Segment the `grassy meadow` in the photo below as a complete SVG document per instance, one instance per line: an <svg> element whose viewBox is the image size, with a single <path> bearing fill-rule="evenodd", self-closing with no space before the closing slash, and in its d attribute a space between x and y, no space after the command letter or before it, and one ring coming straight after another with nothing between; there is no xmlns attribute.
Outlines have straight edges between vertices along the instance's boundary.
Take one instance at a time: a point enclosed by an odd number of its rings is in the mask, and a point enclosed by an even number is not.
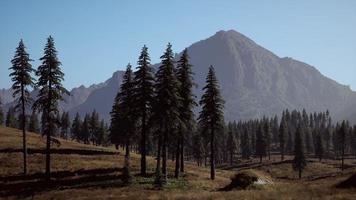
<svg viewBox="0 0 356 200"><path fill-rule="evenodd" d="M232 166L226 164L218 167L215 181L209 179L210 172L208 167L199 167L194 163L186 162L186 172L178 179L173 179L174 166L173 162L169 161L169 181L166 187L160 190L153 186L155 163L155 159L149 156L148 161L149 177L139 177L140 155L132 153L131 159L132 172L135 176L133 184L129 186L122 185L120 178L122 168L124 161L123 151L118 151L113 147L103 147L81 144L71 141L58 139L61 144L52 146L56 150L52 155L51 167L53 180L49 183L43 182L43 175L45 168L45 154L40 150L45 148L45 138L33 133L27 133L29 153L28 162L29 175L25 177L21 174L22 170L22 136L19 130L10 128L0 127L0 199L135 199L262 199L331 199L356 199L356 189L339 189L334 186L356 172L356 159L346 159L346 170L341 173L339 161L327 160L320 162L316 159L308 159L308 165L303 174L303 179L297 179L297 173L292 170L290 161L293 157L286 157L286 161L281 163L278 155L272 156L271 160L264 159L262 166L257 159L241 160ZM249 170L270 181L269 183L245 190L222 191L221 189L230 183L230 177L239 171Z"/></svg>

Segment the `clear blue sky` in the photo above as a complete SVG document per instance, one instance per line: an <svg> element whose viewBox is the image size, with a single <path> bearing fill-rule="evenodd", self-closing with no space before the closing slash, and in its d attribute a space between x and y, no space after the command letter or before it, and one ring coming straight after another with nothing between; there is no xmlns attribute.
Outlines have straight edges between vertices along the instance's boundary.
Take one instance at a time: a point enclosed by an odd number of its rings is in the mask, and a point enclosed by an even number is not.
<svg viewBox="0 0 356 200"><path fill-rule="evenodd" d="M217 1L199 0L154 1L114 0L59 0L55 1L41 0L0 0L0 88L8 88L11 83L8 77L10 62L20 39L23 38L32 59L37 60L32 64L37 68L38 60L42 55L46 39L50 34L54 37L65 76L64 86L71 88L83 84L87 86L93 83L99 83L110 77L114 71L124 68L129 61L135 65L141 48L144 44L148 45L153 63L158 62L167 42L171 42L175 51L179 52L184 48L195 42L208 37L220 30L234 29L242 33L261 45L282 57L288 56L305 62L314 66L325 75L356 90L356 0L245 0Z"/></svg>

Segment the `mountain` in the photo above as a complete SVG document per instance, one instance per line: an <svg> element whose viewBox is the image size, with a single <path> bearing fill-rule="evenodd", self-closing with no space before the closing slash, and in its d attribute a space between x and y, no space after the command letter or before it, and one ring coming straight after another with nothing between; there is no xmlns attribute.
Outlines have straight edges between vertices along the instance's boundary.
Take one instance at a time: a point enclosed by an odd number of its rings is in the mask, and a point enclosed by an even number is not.
<svg viewBox="0 0 356 200"><path fill-rule="evenodd" d="M285 109L305 109L309 112L329 110L336 120L347 119L356 123L356 93L349 88L323 75L314 67L302 62L287 57L281 58L264 48L245 36L233 30L219 31L213 36L195 43L187 48L193 65L194 78L198 86L194 89L199 101L202 92L201 88L205 85L205 79L209 66L214 65L225 102L225 117L227 121L248 119L279 114ZM62 104L63 109L69 111L72 116L77 112L83 116L95 109L105 120L109 120L109 114L116 94L122 81L123 71L116 71L110 79L90 89L80 87L71 91L71 95L67 104ZM157 68L158 64L153 66Z"/></svg>
<svg viewBox="0 0 356 200"><path fill-rule="evenodd" d="M2 104L4 105L13 101L15 99L12 96L12 89L0 89L0 96Z"/></svg>
<svg viewBox="0 0 356 200"><path fill-rule="evenodd" d="M221 87L223 96L225 100L225 117L227 121L262 117L264 115L268 116L278 114L284 109L300 109L304 108L308 111L324 111L329 109L336 119L341 119L346 118L356 122L356 117L353 118L356 112L354 105L356 101L356 93L352 91L349 87L342 85L324 76L315 68L305 63L289 58L281 58L264 48L260 46L245 36L233 30L227 31L220 31L211 37L193 44L188 49L195 75L194 78L198 86L195 91L199 99L201 95L201 89L205 82L205 77L208 71L209 65L214 65ZM106 81L105 86L93 92L83 104L71 110L71 113L80 112L82 115L95 109L107 120L109 119L109 114L116 93L122 80L123 71L117 71L110 79Z"/></svg>
<svg viewBox="0 0 356 200"><path fill-rule="evenodd" d="M62 111L67 111L72 109L84 103L92 92L104 86L104 84L93 84L92 86L86 87L82 85L78 87L74 88L70 91L70 95L65 95L64 97L64 101L59 102L59 110ZM14 106L15 102L14 103L14 99L12 96L12 90L10 89L3 89L1 90L0 91L0 98L2 99L4 107L4 111L6 112L10 106ZM30 93L32 99L35 99L37 95L37 91L35 90ZM31 108L28 108L29 113L30 112Z"/></svg>
<svg viewBox="0 0 356 200"><path fill-rule="evenodd" d="M116 94L122 81L122 79L124 72L122 71L118 71L113 74L111 78L109 79L104 83L103 82L101 87L93 91L88 97L85 102L80 105L77 106L72 109L67 109L69 110L71 115L75 115L78 111L83 118L86 113L89 113L95 110L99 113L100 117L102 117L106 120L108 121L109 119L109 114L111 110Z"/></svg>

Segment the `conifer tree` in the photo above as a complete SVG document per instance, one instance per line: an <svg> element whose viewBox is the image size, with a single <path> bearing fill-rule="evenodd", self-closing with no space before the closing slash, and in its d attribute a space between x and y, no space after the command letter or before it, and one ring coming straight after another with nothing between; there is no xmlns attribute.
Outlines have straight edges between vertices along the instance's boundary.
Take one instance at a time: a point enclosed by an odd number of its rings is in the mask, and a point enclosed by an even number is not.
<svg viewBox="0 0 356 200"><path fill-rule="evenodd" d="M265 118L264 123L264 124L263 128L264 136L266 144L266 153L268 154L268 158L270 161L271 157L271 147L272 137L270 124L267 118L266 120Z"/></svg>
<svg viewBox="0 0 356 200"><path fill-rule="evenodd" d="M243 133L241 135L241 150L242 158L245 159L249 159L252 151L251 152L250 145L251 147L248 131L247 127L243 128Z"/></svg>
<svg viewBox="0 0 356 200"><path fill-rule="evenodd" d="M306 166L307 165L306 160L304 153L304 148L302 138L302 129L299 125L296 131L295 140L294 145L295 143L294 152L294 157L292 165L294 170L297 171L298 171L299 177L300 179L302 176L302 172Z"/></svg>
<svg viewBox="0 0 356 200"><path fill-rule="evenodd" d="M141 133L140 136L140 142L141 164L141 175L146 175L146 156L147 152L146 148L147 138L149 133L148 120L150 116L152 109L154 91L153 90L154 81L153 72L153 68L151 67L149 54L148 51L148 47L144 46L139 57L137 70L134 74L135 96L135 101L134 105L136 109L136 113L137 113L140 120L139 127Z"/></svg>
<svg viewBox="0 0 356 200"><path fill-rule="evenodd" d="M193 77L192 66L189 62L188 50L184 49L177 66L177 78L180 84L179 87L179 95L181 98L181 105L179 110L180 116L181 121L182 119L182 124L180 127L179 132L178 145L180 148L180 159L177 159L176 162L180 162L180 172L184 172L184 145L185 147L184 141L187 136L188 138L188 133L193 131L192 129L194 121L194 117L193 108L198 105L195 101L195 97L192 90L194 85L193 81Z"/></svg>
<svg viewBox="0 0 356 200"><path fill-rule="evenodd" d="M199 119L198 117L199 125L204 129L210 131L210 162L211 172L210 177L213 181L215 178L215 134L221 127L223 120L223 106L224 102L220 94L220 90L213 66L210 66L208 74L206 80L206 85L203 89L204 92L199 103L203 107L199 114Z"/></svg>
<svg viewBox="0 0 356 200"><path fill-rule="evenodd" d="M167 46L165 53L161 57L161 64L156 74L156 81L155 88L157 105L159 105L159 109L155 109L155 115L159 115L162 120L163 129L162 146L162 172L164 180L163 181L165 184L167 177L167 155L168 151L169 141L177 132L178 128L181 123L179 110L181 107L181 99L179 95L179 82L176 76L176 70L174 66L174 61L172 47L170 43ZM176 157L176 166L175 173L175 177L178 177L179 169L179 153ZM176 145L176 152L180 153L179 149L179 145Z"/></svg>
<svg viewBox="0 0 356 200"><path fill-rule="evenodd" d="M123 182L126 184L130 184L132 181L132 176L130 170L130 148L131 142L135 135L136 126L137 122L137 117L134 108L132 106L135 100L134 97L134 92L135 86L133 80L133 75L130 64L127 65L126 71L123 78L123 82L121 85L120 90L117 95L115 99L116 100L114 104L113 109L111 113L112 118L111 123L112 130L111 134L112 138L120 137L124 141L125 145L125 162L123 170ZM116 134L118 136L113 136Z"/></svg>
<svg viewBox="0 0 356 200"><path fill-rule="evenodd" d="M348 130L346 129L348 129L346 121L344 120L341 125L340 129L338 131L338 141L340 145L341 149L341 158L342 162L341 166L342 172L344 169L344 161L346 145L346 137Z"/></svg>
<svg viewBox="0 0 356 200"><path fill-rule="evenodd" d="M68 134L71 124L70 125L70 120L69 113L67 112L63 112L61 118L61 137L66 139L68 138Z"/></svg>
<svg viewBox="0 0 356 200"><path fill-rule="evenodd" d="M262 163L262 157L266 155L266 140L264 136L264 132L262 126L263 125L259 125L256 136L256 154L260 159L260 163Z"/></svg>
<svg viewBox="0 0 356 200"><path fill-rule="evenodd" d="M60 66L61 64L57 57L57 50L56 50L53 38L49 36L47 43L44 49L44 56L39 60L43 63L37 68L36 75L39 77L36 86L39 90L38 91L37 99L34 104L34 108L42 111L43 118L45 122L44 125L44 132L47 138L46 145L46 179L50 181L50 155L51 137L53 134L53 132L56 128L56 119L55 117L58 112L58 102L62 100L64 94L69 94L69 92L63 87L61 82L64 80L64 74L61 70Z"/></svg>
<svg viewBox="0 0 356 200"><path fill-rule="evenodd" d="M12 66L10 69L12 71L9 76L10 76L13 83L12 87L13 95L16 99L16 104L15 109L20 111L21 120L19 121L22 123L19 123L21 126L23 137L23 166L24 174L27 175L27 156L26 133L26 108L30 103L32 101L28 87L32 87L34 84L34 80L30 74L35 71L30 63L33 60L31 60L28 53L26 51L25 46L22 40L21 40L16 50L14 58L11 60Z"/></svg>
<svg viewBox="0 0 356 200"><path fill-rule="evenodd" d="M319 132L316 136L316 142L315 147L316 145L315 152L316 157L320 158L319 159L319 161L321 161L323 157L324 151L324 147L321 134Z"/></svg>
<svg viewBox="0 0 356 200"><path fill-rule="evenodd" d="M38 116L35 110L33 110L30 117L29 124L29 130L30 132L34 132L38 133L39 131L39 123Z"/></svg>
<svg viewBox="0 0 356 200"><path fill-rule="evenodd" d="M231 167L233 164L233 158L235 150L235 144L236 146L235 140L233 134L233 128L231 123L229 123L228 126L228 130L227 147L229 152L230 162Z"/></svg>
<svg viewBox="0 0 356 200"><path fill-rule="evenodd" d="M93 143L91 144L96 145L96 143L98 136L100 123L99 120L99 114L98 114L95 109L92 113L88 122L89 124L89 135L90 139L89 140Z"/></svg>
<svg viewBox="0 0 356 200"><path fill-rule="evenodd" d="M72 139L78 141L78 142L82 140L81 133L82 122L80 117L79 113L76 113L75 117L72 123L71 132Z"/></svg>
<svg viewBox="0 0 356 200"><path fill-rule="evenodd" d="M80 135L81 140L85 143L83 144L89 144L90 142L90 127L89 123L90 119L91 118L89 114L86 114L83 121L81 128Z"/></svg>
<svg viewBox="0 0 356 200"><path fill-rule="evenodd" d="M3 110L1 96L0 99L0 126L2 126L4 122L4 115Z"/></svg>
<svg viewBox="0 0 356 200"><path fill-rule="evenodd" d="M281 156L281 160L283 161L284 160L285 148L285 140L288 130L287 123L285 118L284 113L283 113L280 125L279 132L279 144Z"/></svg>

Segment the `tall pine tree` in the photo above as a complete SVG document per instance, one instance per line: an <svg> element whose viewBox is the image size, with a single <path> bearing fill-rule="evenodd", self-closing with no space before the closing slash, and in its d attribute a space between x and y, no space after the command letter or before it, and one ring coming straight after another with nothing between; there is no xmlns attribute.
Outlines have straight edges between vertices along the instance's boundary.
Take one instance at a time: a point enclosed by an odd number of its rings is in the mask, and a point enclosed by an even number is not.
<svg viewBox="0 0 356 200"><path fill-rule="evenodd" d="M148 51L148 47L144 46L139 57L137 70L134 74L134 81L135 89L134 93L135 99L134 105L136 109L136 113L137 113L140 120L139 126L141 134L140 135L140 142L141 164L141 175L146 175L146 170L147 166L146 159L147 151L146 147L147 143L147 139L149 132L148 120L151 114L152 110L154 90L154 85L153 68L151 67L149 54Z"/></svg>
<svg viewBox="0 0 356 200"><path fill-rule="evenodd" d="M16 104L15 109L20 111L21 118L20 123L23 135L23 166L24 174L27 175L27 156L26 133L26 108L30 103L32 101L28 87L32 87L34 84L34 80L30 74L35 71L30 63L33 60L31 60L28 53L26 51L25 46L22 40L21 40L16 50L14 58L11 60L12 64L12 68L8 68L13 71L9 74L13 83L12 87L13 95L16 99Z"/></svg>
<svg viewBox="0 0 356 200"><path fill-rule="evenodd" d="M120 90L116 96L112 112L111 113L112 118L111 119L111 134L112 138L120 137L124 141L125 145L125 162L123 170L123 180L125 184L130 184L132 180L132 176L130 172L130 148L131 142L135 135L135 131L137 122L137 117L133 106L132 106L135 100L134 97L134 89L133 74L131 69L131 65L129 64L126 69L121 86Z"/></svg>
<svg viewBox="0 0 356 200"><path fill-rule="evenodd" d="M294 170L297 171L298 171L299 177L300 179L302 176L302 172L306 166L307 165L305 156L304 152L304 148L302 136L303 135L302 130L302 129L299 125L296 131L294 145L295 143L294 152L294 157L292 165Z"/></svg>
<svg viewBox="0 0 356 200"><path fill-rule="evenodd" d="M155 88L157 105L159 105L159 109L155 109L155 115L159 115L162 120L163 129L162 146L162 171L164 182L166 181L168 172L167 171L167 156L170 138L171 140L177 132L178 128L181 123L179 112L181 100L179 94L179 82L176 76L176 70L174 66L174 61L172 47L170 43L167 46L165 53L161 57L161 64L156 74L156 81ZM176 164L175 177L178 177L179 169L179 153L176 157ZM176 145L176 152L180 152L179 149L179 145Z"/></svg>
<svg viewBox="0 0 356 200"><path fill-rule="evenodd" d="M193 77L192 66L189 62L188 50L184 49L177 66L177 78L180 83L179 88L179 94L181 98L181 105L179 110L180 116L182 123L179 129L179 137L177 143L178 143L180 159L177 159L176 162L180 162L180 172L184 172L184 149L185 143L184 145L185 138L187 138L189 133L193 131L192 129L194 121L194 117L193 108L198 105L195 101L195 96L192 90L194 85L193 81Z"/></svg>
<svg viewBox="0 0 356 200"><path fill-rule="evenodd" d="M210 177L213 181L215 178L215 134L218 130L222 128L223 118L223 112L224 102L220 94L220 90L213 66L210 66L208 74L206 80L206 85L203 89L204 92L199 103L202 107L202 111L200 111L198 120L201 127L206 130L210 130L210 166L211 170Z"/></svg>
<svg viewBox="0 0 356 200"><path fill-rule="evenodd" d="M47 137L46 146L46 179L50 181L50 159L51 137L53 134L53 132L56 128L55 118L58 111L58 102L63 100L63 95L69 93L62 85L64 74L61 70L60 66L61 64L57 57L57 50L56 50L53 38L51 36L47 39L47 43L44 49L44 56L39 60L43 63L37 68L36 75L39 77L36 85L39 90L38 92L37 99L34 104L34 108L42 111L44 122L44 133Z"/></svg>
<svg viewBox="0 0 356 200"><path fill-rule="evenodd" d="M81 135L81 131L82 123L79 113L76 113L74 120L73 119L71 130L71 134L72 140L76 140L78 142L82 140Z"/></svg>

